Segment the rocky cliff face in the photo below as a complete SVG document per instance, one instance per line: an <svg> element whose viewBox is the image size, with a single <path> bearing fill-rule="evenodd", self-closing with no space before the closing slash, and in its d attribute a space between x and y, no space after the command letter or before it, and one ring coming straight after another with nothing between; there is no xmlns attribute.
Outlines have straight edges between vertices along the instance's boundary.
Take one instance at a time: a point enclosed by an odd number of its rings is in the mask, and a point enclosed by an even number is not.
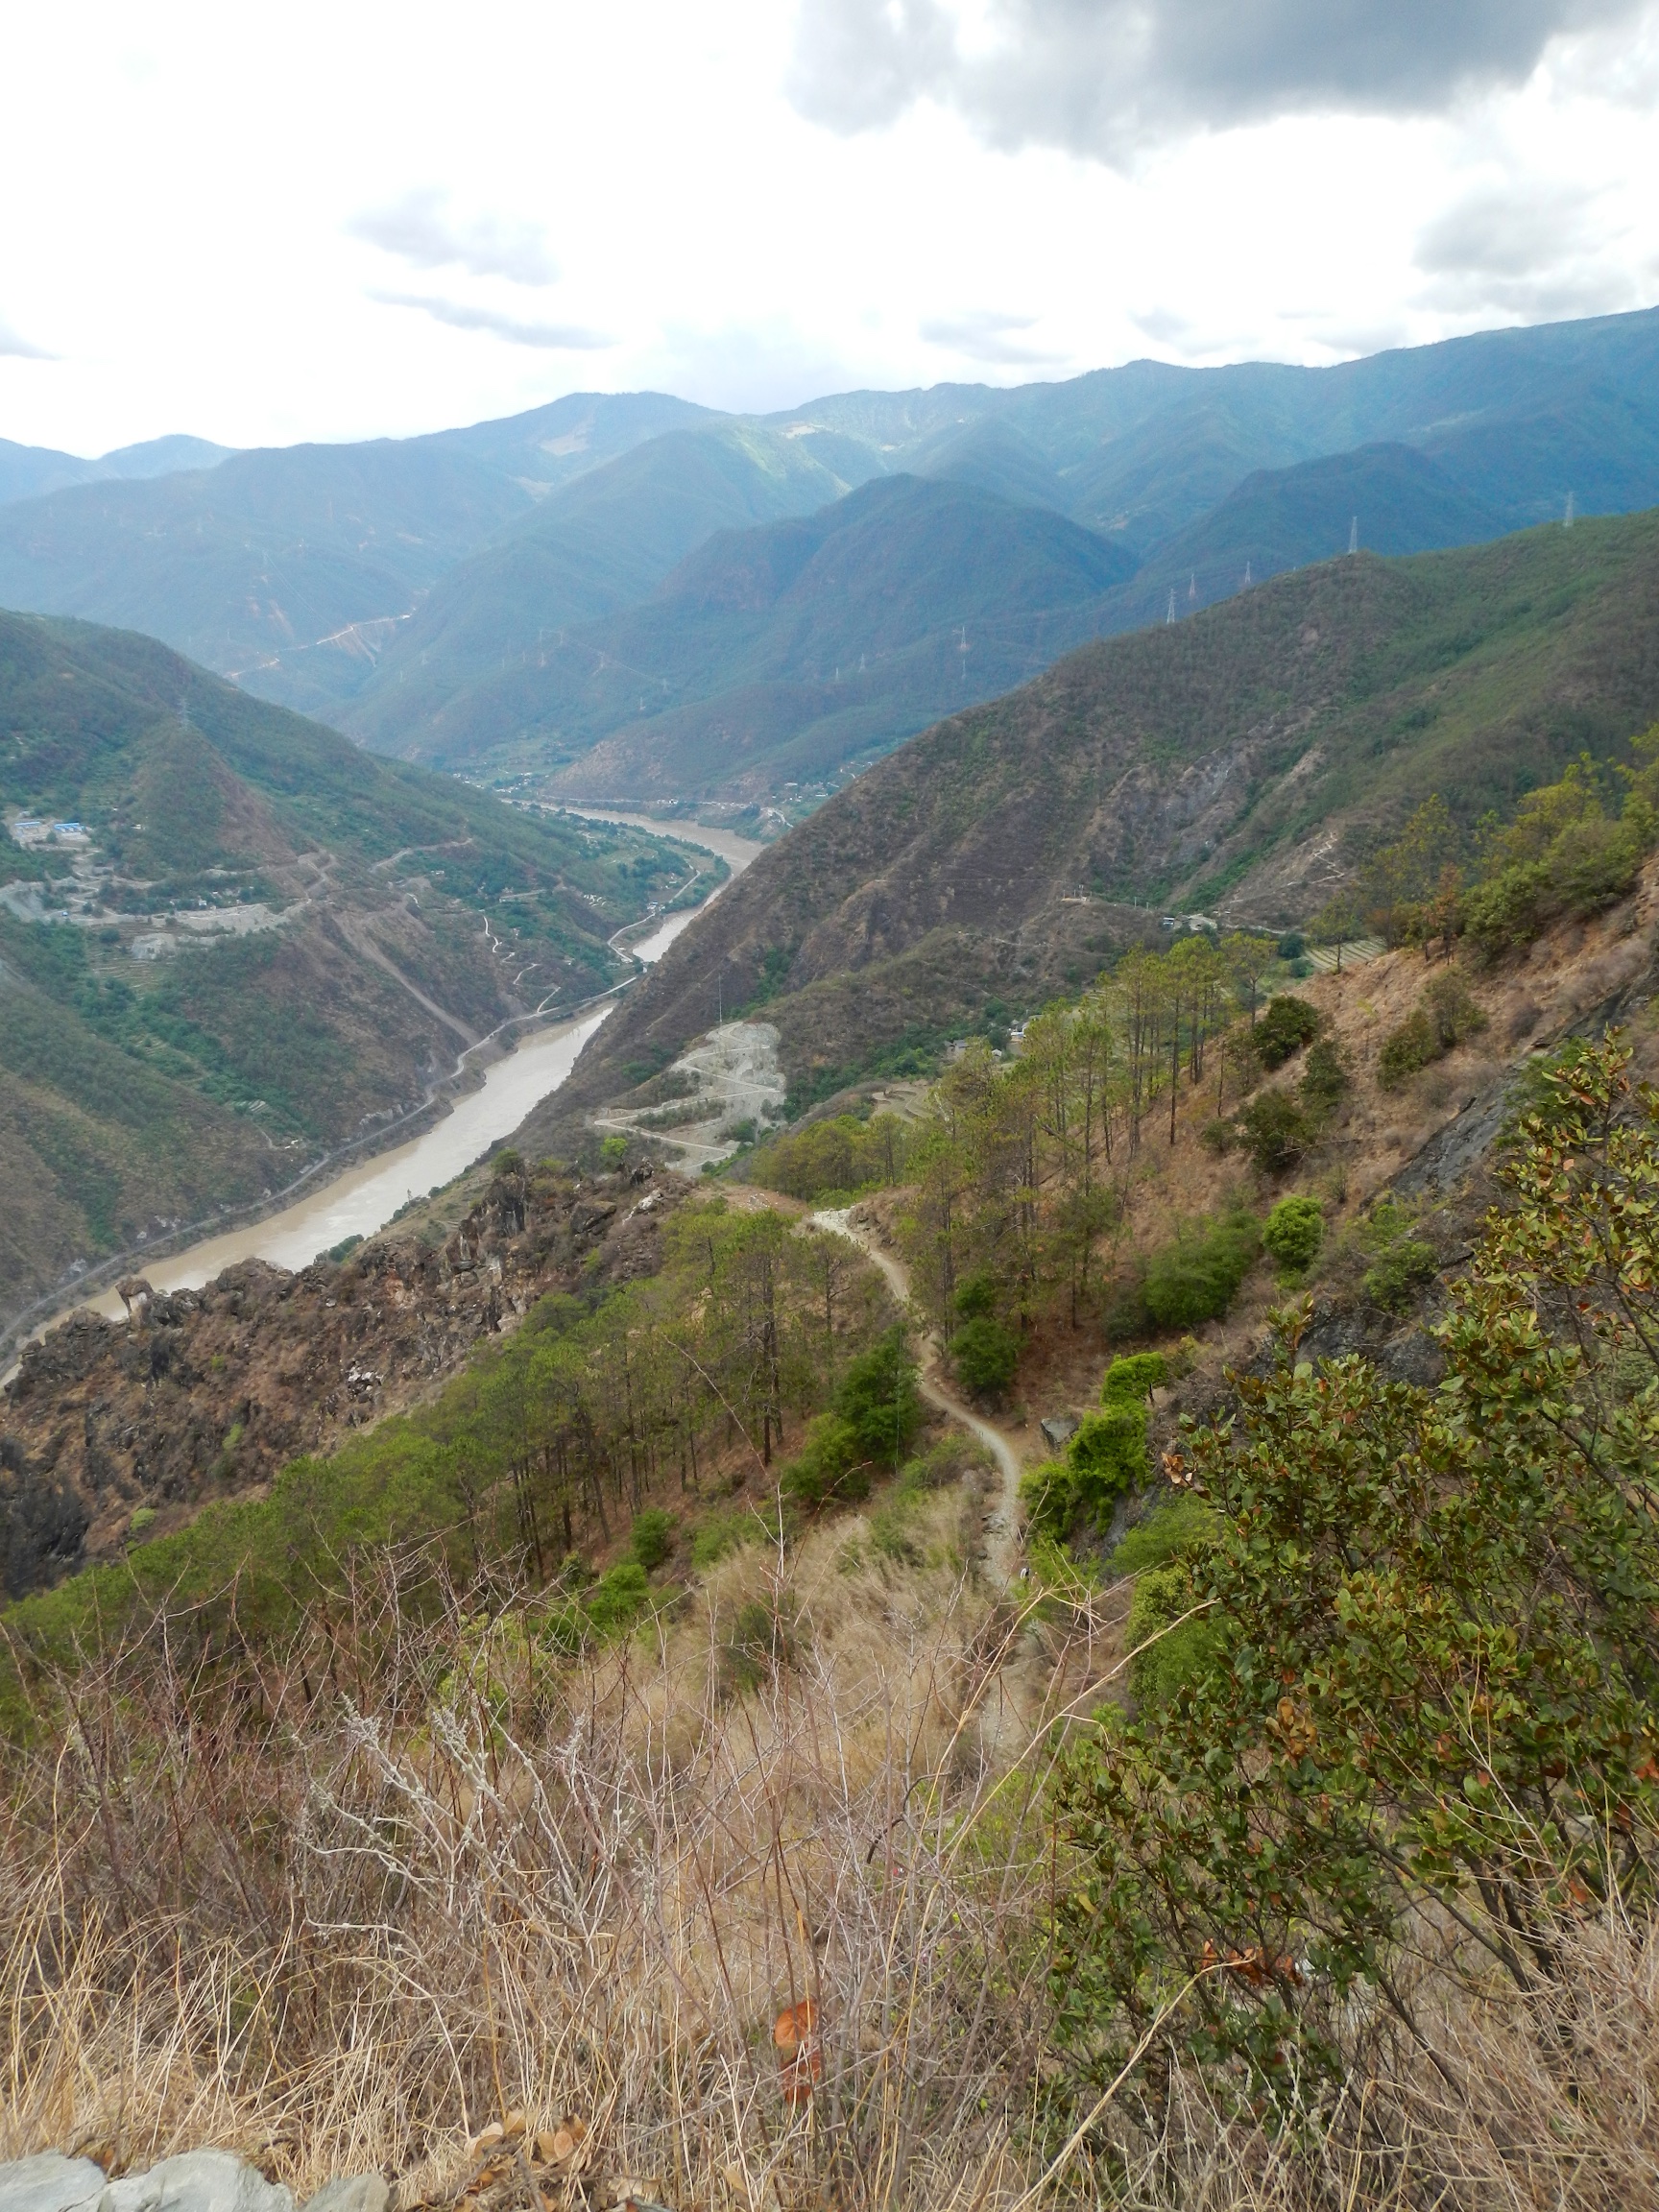
<svg viewBox="0 0 1659 2212"><path fill-rule="evenodd" d="M333 1450L346 1432L413 1405L457 1369L480 1336L509 1329L545 1291L622 1281L656 1270L659 1224L685 1187L669 1178L637 1185L621 1176L584 1182L513 1170L499 1175L446 1240L428 1233L383 1236L337 1264L323 1260L295 1274L253 1261L229 1268L204 1288L158 1296L133 1286L131 1319L118 1323L83 1311L27 1349L0 1402L0 1592L12 1599L49 1585L84 1565L117 1554L132 1534L163 1535L215 1497L255 1495L290 1458Z"/></svg>

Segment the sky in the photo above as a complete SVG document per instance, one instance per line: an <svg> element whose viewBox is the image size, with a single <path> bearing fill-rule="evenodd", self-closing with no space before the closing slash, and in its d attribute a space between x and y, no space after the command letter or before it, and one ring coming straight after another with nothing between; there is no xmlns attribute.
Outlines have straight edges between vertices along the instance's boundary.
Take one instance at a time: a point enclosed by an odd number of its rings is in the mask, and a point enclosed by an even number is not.
<svg viewBox="0 0 1659 2212"><path fill-rule="evenodd" d="M733 410L784 408L830 390L1057 378L1143 356L1194 365L1259 357L1318 363L1490 326L1624 310L1659 302L1659 0L290 0L278 12L165 0L9 9L0 29L0 437L88 454L178 430L238 445L399 435L517 412L574 390L660 389Z"/></svg>

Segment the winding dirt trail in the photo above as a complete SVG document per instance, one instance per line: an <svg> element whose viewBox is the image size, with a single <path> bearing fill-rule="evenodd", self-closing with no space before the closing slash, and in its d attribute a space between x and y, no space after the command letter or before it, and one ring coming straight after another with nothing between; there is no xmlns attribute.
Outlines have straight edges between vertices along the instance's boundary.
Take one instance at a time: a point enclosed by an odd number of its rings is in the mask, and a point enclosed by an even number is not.
<svg viewBox="0 0 1659 2212"><path fill-rule="evenodd" d="M970 1431L992 1454L1002 1479L1000 1497L987 1524L986 1560L993 1581L1004 1586L1015 1578L1020 1567L1020 1527L1018 1487L1022 1467L1013 1443L1002 1431L971 1410L943 1380L942 1350L936 1338L929 1333L923 1334L919 1388L926 1402ZM855 1218L855 1208L820 1210L807 1216L812 1224L854 1242L877 1265L901 1302L910 1303L910 1277L902 1262L882 1247L869 1228Z"/></svg>

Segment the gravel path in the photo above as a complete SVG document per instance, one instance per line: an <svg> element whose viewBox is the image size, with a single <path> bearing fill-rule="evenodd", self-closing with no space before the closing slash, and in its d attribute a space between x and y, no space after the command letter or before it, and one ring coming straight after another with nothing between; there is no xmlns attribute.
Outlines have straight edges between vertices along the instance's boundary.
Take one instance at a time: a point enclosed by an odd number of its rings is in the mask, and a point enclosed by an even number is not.
<svg viewBox="0 0 1659 2212"><path fill-rule="evenodd" d="M1020 1567L1020 1527L1018 1487L1022 1466L1014 1445L1005 1434L964 1404L943 1378L942 1349L930 1332L923 1337L919 1390L927 1403L969 1431L992 1455L1002 1478L1001 1494L988 1523L986 1557L993 1579L1004 1586L1015 1578ZM808 1216L812 1224L854 1242L878 1268L901 1302L908 1304L911 1293L909 1274L902 1262L883 1248L854 1208L817 1211Z"/></svg>

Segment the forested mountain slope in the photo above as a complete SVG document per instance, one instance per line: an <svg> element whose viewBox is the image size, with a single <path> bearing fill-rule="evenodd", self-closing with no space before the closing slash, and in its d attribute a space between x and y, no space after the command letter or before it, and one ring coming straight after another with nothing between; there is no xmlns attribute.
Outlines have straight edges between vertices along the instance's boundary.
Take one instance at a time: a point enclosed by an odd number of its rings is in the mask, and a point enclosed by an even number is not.
<svg viewBox="0 0 1659 2212"><path fill-rule="evenodd" d="M147 638L32 617L0 618L0 1327L76 1264L129 1247L138 1234L285 1187L308 1162L417 1108L465 1047L530 1007L573 1004L617 978L606 937L685 881L684 858L651 838L523 814L460 783L368 757L330 731L252 699Z"/></svg>
<svg viewBox="0 0 1659 2212"><path fill-rule="evenodd" d="M265 696L339 717L360 697L360 733L389 751L416 746L479 679L535 671L549 635L645 599L677 562L715 531L805 512L875 476L904 471L961 481L1109 534L1140 564L1211 514L1250 477L1386 442L1416 448L1500 530L1559 515L1570 491L1583 513L1628 511L1659 500L1659 310L1491 333L1316 370L1264 363L1200 371L1143 361L1054 384L832 395L762 420L722 417L663 395L575 395L519 417L415 439L251 453L149 483L79 483L0 509L0 603L141 626ZM656 440L668 449L565 504L562 490ZM478 701L491 733L515 719L511 683ZM23 469L18 489L62 482Z"/></svg>
<svg viewBox="0 0 1659 2212"><path fill-rule="evenodd" d="M562 483L705 412L677 398L641 393L613 398L579 394L516 419L411 440L262 449L149 482L88 482L0 511L0 604L142 629L261 694L307 710L327 709L360 689L389 636L443 573L504 526L530 515Z"/></svg>
<svg viewBox="0 0 1659 2212"><path fill-rule="evenodd" d="M941 643L929 666L885 667L858 697L774 689L774 675L706 707L686 700L684 664L699 653L698 628L655 606L612 637L561 635L602 593L621 608L643 595L640 562L619 564L598 521L600 502L523 527L460 565L398 635L344 724L375 747L488 772L561 773L552 789L606 798L740 798L782 805L898 742L946 706L1005 688L1090 635L1113 634L1196 608L1350 544L1392 555L1477 541L1564 512L1570 491L1580 512L1615 512L1659 501L1659 373L1652 318L1636 316L1543 331L1498 333L1318 372L1265 364L1194 373L1141 364L1059 385L998 393L951 387L922 395L847 395L774 420L792 460L810 454L849 485L877 472L912 472L1081 520L1139 568L1088 615L1023 625L1020 562L1012 559L1006 605L974 593L943 622L979 621L981 652L952 694L948 679L965 672ZM827 665L865 659L866 638L847 636ZM624 465L642 479L652 473L653 446ZM584 677L597 656L609 664L597 690ZM571 752L606 739L589 763L571 764ZM951 510L941 505L941 553L949 550ZM648 530L644 508L628 517L635 540Z"/></svg>
<svg viewBox="0 0 1659 2212"><path fill-rule="evenodd" d="M1659 513L1523 533L1484 546L1392 561L1362 554L1299 571L1182 621L1086 646L1017 692L942 722L857 780L782 839L677 945L590 1046L552 1111L565 1118L663 1067L723 1009L756 1006L778 1026L790 1083L805 1091L911 1031L957 1022L992 993L1029 1002L1094 967L1165 910L1199 909L1229 921L1281 926L1310 916L1431 793L1441 793L1466 828L1493 807L1504 813L1582 749L1612 758L1659 716Z"/></svg>
<svg viewBox="0 0 1659 2212"><path fill-rule="evenodd" d="M454 696L422 731L418 756L475 773L565 760L571 764L543 786L551 793L616 802L694 793L751 799L833 773L865 749L884 750L953 707L1010 688L1094 628L1094 607L1133 566L1121 546L1056 516L964 486L902 476L877 480L808 517L717 535L694 551L643 605L549 639L534 667L489 678Z"/></svg>
<svg viewBox="0 0 1659 2212"><path fill-rule="evenodd" d="M551 659L558 698L558 657L567 630L643 601L684 558L716 532L811 513L877 470L861 448L824 454L820 444L719 422L663 435L585 475L546 500L534 517L498 542L454 568L391 642L361 700L342 719L352 734L378 749L452 764L517 737L545 709L541 685Z"/></svg>

